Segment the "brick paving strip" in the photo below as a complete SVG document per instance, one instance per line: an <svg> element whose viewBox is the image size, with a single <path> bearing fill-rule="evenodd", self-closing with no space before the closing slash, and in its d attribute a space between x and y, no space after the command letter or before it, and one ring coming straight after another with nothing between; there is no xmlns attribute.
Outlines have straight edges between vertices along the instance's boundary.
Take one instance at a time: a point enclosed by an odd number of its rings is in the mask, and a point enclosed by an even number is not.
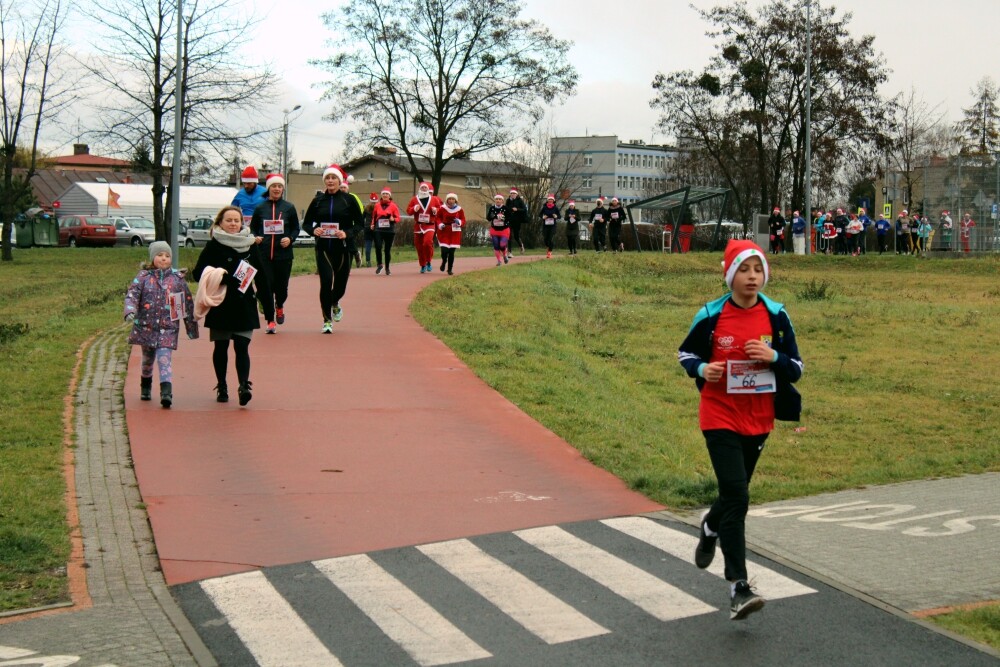
<svg viewBox="0 0 1000 667"><path fill-rule="evenodd" d="M0 659L32 655L79 656L78 665L127 665L131 667L191 666L208 667L216 663L169 594L161 572L149 524L136 481L125 424L122 388L130 348L120 327L96 336L82 353L75 396L74 422L76 434L75 466L67 465L70 494L76 486L75 508L83 543L81 567L69 567L73 605L60 604L44 611L0 619Z"/></svg>

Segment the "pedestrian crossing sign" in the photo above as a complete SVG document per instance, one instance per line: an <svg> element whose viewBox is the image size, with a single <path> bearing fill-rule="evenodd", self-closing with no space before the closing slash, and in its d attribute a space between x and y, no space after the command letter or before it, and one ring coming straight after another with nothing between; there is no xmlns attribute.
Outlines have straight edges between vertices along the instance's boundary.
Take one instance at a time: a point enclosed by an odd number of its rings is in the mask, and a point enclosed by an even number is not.
<svg viewBox="0 0 1000 667"><path fill-rule="evenodd" d="M883 213L886 218L892 218L892 204L888 202L884 204Z"/></svg>

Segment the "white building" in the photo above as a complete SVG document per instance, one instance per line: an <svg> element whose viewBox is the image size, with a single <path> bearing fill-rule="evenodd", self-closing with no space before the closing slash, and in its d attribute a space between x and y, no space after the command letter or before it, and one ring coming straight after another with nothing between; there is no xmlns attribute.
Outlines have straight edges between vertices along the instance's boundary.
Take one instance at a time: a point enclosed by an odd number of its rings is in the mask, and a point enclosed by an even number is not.
<svg viewBox="0 0 1000 667"><path fill-rule="evenodd" d="M151 184L137 184L89 182L81 182L70 185L58 198L57 216L78 215L123 216L140 216L152 220L153 197ZM238 190L229 187L182 185L180 195L179 219L203 216L214 217L221 208L230 204ZM118 208L110 205L116 194Z"/></svg>
<svg viewBox="0 0 1000 667"><path fill-rule="evenodd" d="M626 205L668 191L667 182L672 178L673 164L678 153L677 148L659 145L648 145L640 139L622 143L617 136L554 137L551 141L553 182L567 182L567 188L578 203L586 202L585 210L589 210L599 196L606 200L615 195Z"/></svg>

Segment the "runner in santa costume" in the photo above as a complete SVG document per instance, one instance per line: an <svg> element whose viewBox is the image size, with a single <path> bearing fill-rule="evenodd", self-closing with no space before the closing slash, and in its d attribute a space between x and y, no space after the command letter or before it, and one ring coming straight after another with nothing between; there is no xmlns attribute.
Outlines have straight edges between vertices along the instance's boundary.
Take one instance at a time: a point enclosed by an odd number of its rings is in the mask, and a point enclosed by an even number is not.
<svg viewBox="0 0 1000 667"><path fill-rule="evenodd" d="M432 187L430 183L421 182L418 189L418 193L410 201L406 210L408 214L414 216L414 243L422 273L431 272L431 265L434 255L434 236L436 220L439 212L443 205L440 199L432 194Z"/></svg>
<svg viewBox="0 0 1000 667"><path fill-rule="evenodd" d="M375 245L377 262L376 275L381 274L384 268L386 277L391 275L391 252L395 237L396 225L400 220L400 213L398 207L392 200L392 193L388 186L382 189L380 199L373 207L370 226L376 235ZM383 266L383 247L385 261Z"/></svg>
<svg viewBox="0 0 1000 667"><path fill-rule="evenodd" d="M494 203L488 209L486 218L490 226L490 235L497 261L497 266L510 261L507 254L510 238L510 229L506 217L503 195L498 193L494 197Z"/></svg>
<svg viewBox="0 0 1000 667"><path fill-rule="evenodd" d="M448 274L452 276L456 251L461 245L462 232L466 222L465 213L459 205L457 195L453 193L448 193L445 200L445 204L439 209L437 230L442 256L441 271L447 270Z"/></svg>

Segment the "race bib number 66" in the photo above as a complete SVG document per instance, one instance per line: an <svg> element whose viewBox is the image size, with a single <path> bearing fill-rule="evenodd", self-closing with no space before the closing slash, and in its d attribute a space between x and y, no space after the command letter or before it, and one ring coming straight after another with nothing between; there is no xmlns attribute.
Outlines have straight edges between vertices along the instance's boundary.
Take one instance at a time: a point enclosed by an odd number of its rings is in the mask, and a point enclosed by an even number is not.
<svg viewBox="0 0 1000 667"><path fill-rule="evenodd" d="M727 387L727 394L745 394L772 393L776 391L776 380L775 375L767 362L752 360L728 360L726 373Z"/></svg>

